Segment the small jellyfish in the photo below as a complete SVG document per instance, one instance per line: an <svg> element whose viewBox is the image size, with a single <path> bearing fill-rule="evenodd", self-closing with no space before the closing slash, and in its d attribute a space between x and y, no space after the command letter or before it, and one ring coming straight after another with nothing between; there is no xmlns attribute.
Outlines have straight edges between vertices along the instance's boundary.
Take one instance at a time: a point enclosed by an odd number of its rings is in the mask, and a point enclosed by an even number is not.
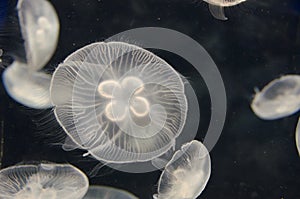
<svg viewBox="0 0 300 199"><path fill-rule="evenodd" d="M300 76L296 75L286 75L272 81L264 87L262 91L256 93L254 98L251 104L252 109L257 116L263 119L270 120L282 118L293 114L300 109Z"/></svg>
<svg viewBox="0 0 300 199"><path fill-rule="evenodd" d="M204 145L198 141L194 140L182 146L180 150L176 151L172 158L165 167L165 168L160 177L158 184L158 193L153 196L156 199L194 199L198 197L202 192L206 186L210 177L211 171L211 162L210 158L209 153Z"/></svg>
<svg viewBox="0 0 300 199"><path fill-rule="evenodd" d="M67 164L57 164L44 163L37 165L21 165L9 167L1 170L0 173L0 198L3 199L72 199L81 199L86 193L88 189L88 180L84 173L83 173L78 169L71 165Z"/></svg>
<svg viewBox="0 0 300 199"><path fill-rule="evenodd" d="M203 0L209 4L209 9L211 13L216 19L222 20L226 20L229 19L225 16L224 11L224 7L227 7L234 6L243 2L247 0Z"/></svg>
<svg viewBox="0 0 300 199"><path fill-rule="evenodd" d="M43 68L52 56L56 48L58 39L59 31L59 22L58 17L55 10L51 4L46 0L19 0L17 6L21 29L22 35L25 42L25 46L27 62L29 69L35 71Z"/></svg>
<svg viewBox="0 0 300 199"><path fill-rule="evenodd" d="M296 139L296 146L298 151L299 157L300 155L300 134L299 136L300 132L300 119L299 117L296 129L295 137Z"/></svg>
<svg viewBox="0 0 300 199"><path fill-rule="evenodd" d="M49 87L50 89L51 76L45 73L41 72L36 72L28 70L27 64L22 63L15 60L9 67L5 69L4 73L2 75L2 79L6 90L11 97L18 102L28 107L39 109L48 108L52 106L50 99L50 94Z"/></svg>
<svg viewBox="0 0 300 199"><path fill-rule="evenodd" d="M90 186L87 193L86 194L83 198L84 199L138 199L137 197L126 191L110 187L102 186Z"/></svg>
<svg viewBox="0 0 300 199"><path fill-rule="evenodd" d="M137 46L121 42L99 42L87 46L73 53L61 64L57 68L52 77L50 89L50 95L54 108L55 117L70 138L64 148L70 149L74 148L73 142L77 147L89 151L84 155L91 155L98 160L110 163L120 163L143 162L148 161L166 152L173 146L175 138L179 136L185 123L187 111L187 102L184 90L184 84L179 74L166 62L152 53Z"/></svg>

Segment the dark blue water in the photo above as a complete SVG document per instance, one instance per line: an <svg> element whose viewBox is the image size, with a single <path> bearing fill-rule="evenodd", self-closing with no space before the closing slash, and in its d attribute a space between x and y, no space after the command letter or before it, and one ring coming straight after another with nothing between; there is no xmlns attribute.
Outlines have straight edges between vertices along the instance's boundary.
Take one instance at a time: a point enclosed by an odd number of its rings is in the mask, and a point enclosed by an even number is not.
<svg viewBox="0 0 300 199"><path fill-rule="evenodd" d="M216 20L209 13L207 4L201 1L197 2L186 0L122 0L85 0L81 1L71 0L53 0L52 2L58 13L61 25L60 39L55 54L47 66L47 70L52 71L68 55L77 49L90 43L103 40L122 31L134 28L151 26L168 28L184 33L197 41L208 51L218 67L223 78L228 98L228 109L226 121L221 137L211 153L212 163L212 175L206 188L199 198L232 199L295 199L300 198L299 188L300 180L300 160L295 145L295 129L300 113L292 116L274 121L264 121L255 116L249 107L255 87L261 88L268 82L285 74L296 74L300 72L300 9L299 2L295 0L283 0L249 1L239 6L224 10L229 20L225 22ZM97 163L91 159L85 159L81 157L82 151L68 152L63 152L60 147L52 144L62 142L64 134L55 121L51 111L36 111L24 107L9 98L1 83L0 92L0 118L2 122L4 138L4 147L3 168L21 162L36 160L45 160L55 162L68 162L77 166L86 172L90 171ZM156 192L160 171L142 174L130 174L103 168L100 172L101 176L90 179L90 184L108 185L128 190L143 199L151 198L152 194ZM154 52L167 61L185 76L189 78L198 95L201 111L200 128L197 135L197 140L203 140L208 126L211 112L209 94L204 82L200 75L195 72L192 66L174 54L156 50ZM18 46L20 42L0 39L5 51L24 59L24 55ZM18 30L14 20L9 21L4 24ZM2 11L0 15L0 23L4 23L4 17L10 11ZM3 36L10 37L9 33Z"/></svg>

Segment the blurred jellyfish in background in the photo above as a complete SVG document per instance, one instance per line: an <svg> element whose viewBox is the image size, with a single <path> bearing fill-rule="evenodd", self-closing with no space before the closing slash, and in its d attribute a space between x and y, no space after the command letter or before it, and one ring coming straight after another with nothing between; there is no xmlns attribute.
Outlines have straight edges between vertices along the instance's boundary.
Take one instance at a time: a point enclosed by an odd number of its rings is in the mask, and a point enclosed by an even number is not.
<svg viewBox="0 0 300 199"><path fill-rule="evenodd" d="M210 177L211 171L211 162L210 158L209 153L204 145L198 141L194 140L182 146L181 150L176 151L172 158L165 167L165 168L160 177L158 184L158 193L153 196L156 199L194 199L198 197L202 192L206 186Z"/></svg>
<svg viewBox="0 0 300 199"><path fill-rule="evenodd" d="M50 91L52 103L55 105L54 112L57 120L69 137L65 148L71 149L80 148L89 151L84 155L92 155L95 159L110 163L128 163L148 161L163 154L173 147L175 138L180 134L185 123L187 111L187 102L181 77L169 64L152 53L137 46L121 42L100 42L83 47L72 54L61 64L57 68L52 77Z"/></svg>
<svg viewBox="0 0 300 199"><path fill-rule="evenodd" d="M224 7L227 7L234 6L246 1L247 0L203 0L209 4L209 9L211 14L217 19L221 20L225 20L229 19L225 16L224 10Z"/></svg>
<svg viewBox="0 0 300 199"><path fill-rule="evenodd" d="M42 163L37 165L21 165L9 167L1 170L0 173L0 198L3 199L60 199L81 199L85 194L87 192L89 183L87 177L78 169L71 165L67 164L62 164Z"/></svg>
<svg viewBox="0 0 300 199"><path fill-rule="evenodd" d="M300 119L299 117L298 122L296 128L295 138L296 140L296 146L298 151L299 157L300 155L300 134L299 136L300 132Z"/></svg>
<svg viewBox="0 0 300 199"><path fill-rule="evenodd" d="M130 193L126 191L110 187L102 186L90 186L87 193L86 194L83 198L84 199L138 199L137 197Z"/></svg>
<svg viewBox="0 0 300 199"><path fill-rule="evenodd" d="M52 5L47 0L19 0L17 6L22 36L23 36L26 55L26 64L16 60L5 70L2 77L5 88L9 95L18 102L28 107L40 109L52 107L49 96L49 86L51 77L47 74L45 74L39 70L43 68L52 56L56 48L59 34L59 21L56 13Z"/></svg>
<svg viewBox="0 0 300 199"><path fill-rule="evenodd" d="M251 104L252 109L257 116L263 119L270 120L286 117L295 113L300 109L300 75L286 75L272 81L262 89L262 91L257 92Z"/></svg>

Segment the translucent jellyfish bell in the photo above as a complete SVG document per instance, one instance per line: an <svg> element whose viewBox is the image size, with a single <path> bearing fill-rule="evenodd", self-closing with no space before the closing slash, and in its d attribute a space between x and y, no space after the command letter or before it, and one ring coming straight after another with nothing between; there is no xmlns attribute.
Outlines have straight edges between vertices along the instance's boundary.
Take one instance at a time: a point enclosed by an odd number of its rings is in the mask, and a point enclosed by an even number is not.
<svg viewBox="0 0 300 199"><path fill-rule="evenodd" d="M139 199L127 191L126 191L110 187L102 186L90 186L87 193L84 197L83 199L122 199Z"/></svg>
<svg viewBox="0 0 300 199"><path fill-rule="evenodd" d="M252 109L257 116L263 119L269 120L276 119L288 116L293 114L300 109L300 76L296 75L286 75L274 80L264 87L262 91L257 92L251 104Z"/></svg>
<svg viewBox="0 0 300 199"><path fill-rule="evenodd" d="M52 102L55 106L54 112L57 120L71 139L78 147L86 150L96 159L112 163L124 163L148 161L164 153L173 146L174 140L181 132L185 123L187 111L187 102L184 92L184 86L180 75L167 63L152 53L136 46L120 42L102 42L89 45L73 53L57 68L52 77L50 91Z"/></svg>
<svg viewBox="0 0 300 199"><path fill-rule="evenodd" d="M299 157L300 155L300 134L299 136L300 132L300 119L299 117L296 129L295 137L296 139L296 146L298 151Z"/></svg>
<svg viewBox="0 0 300 199"><path fill-rule="evenodd" d="M210 158L209 153L204 145L198 141L194 140L182 146L181 150L178 150L173 156L166 166L160 177L158 185L158 194L153 195L155 199L193 199L197 198L205 188L209 179L211 172L211 162Z"/></svg>
<svg viewBox="0 0 300 199"><path fill-rule="evenodd" d="M86 176L79 170L72 165L64 164L50 164L46 164L32 165L22 165L9 167L4 169L0 171L0 198L3 199L69 199L80 199L84 196L88 189L88 180Z"/></svg>
<svg viewBox="0 0 300 199"><path fill-rule="evenodd" d="M19 0L17 6L21 29L23 38L25 42L25 47L28 66L31 70L38 70L42 68L49 60L52 56L56 48L58 39L59 31L59 22L58 17L55 10L51 4L46 0Z"/></svg>
<svg viewBox="0 0 300 199"><path fill-rule="evenodd" d="M28 107L40 109L52 107L50 99L50 92L49 90L50 86L51 76L45 73L41 72L37 72L28 70L28 65L17 61L14 61L9 67L5 69L4 73L2 75L2 79L6 90L10 96L18 102Z"/></svg>
<svg viewBox="0 0 300 199"><path fill-rule="evenodd" d="M224 11L224 7L227 7L234 6L243 2L247 0L203 0L209 4L209 9L211 13L216 19L222 20L226 20L229 19L225 16Z"/></svg>

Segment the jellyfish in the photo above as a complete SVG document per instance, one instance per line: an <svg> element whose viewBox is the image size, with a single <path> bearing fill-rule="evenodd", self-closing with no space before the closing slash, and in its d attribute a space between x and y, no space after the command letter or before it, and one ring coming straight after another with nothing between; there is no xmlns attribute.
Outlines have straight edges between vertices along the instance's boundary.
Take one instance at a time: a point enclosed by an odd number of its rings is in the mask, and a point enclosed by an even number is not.
<svg viewBox="0 0 300 199"><path fill-rule="evenodd" d="M300 155L300 135L299 137L300 131L300 119L299 117L296 129L295 137L296 139L296 146L298 151L299 157Z"/></svg>
<svg viewBox="0 0 300 199"><path fill-rule="evenodd" d="M210 177L211 171L211 162L210 158L209 153L204 145L198 141L195 140L183 145L180 150L176 151L172 158L165 167L165 168L160 177L158 184L158 194L153 195L154 199L194 199L198 197L202 192L206 186Z"/></svg>
<svg viewBox="0 0 300 199"><path fill-rule="evenodd" d="M5 199L63 199L80 199L84 196L88 189L88 180L84 173L83 173L78 169L71 165L67 164L42 163L37 165L33 164L25 165L19 165L6 168L0 171L0 198Z"/></svg>
<svg viewBox="0 0 300 199"><path fill-rule="evenodd" d="M48 108L53 106L50 100L50 93L49 89L50 87L51 75L47 74L43 72L33 72L29 70L27 65L21 62L15 61L7 68L6 68L2 75L3 83L5 88L7 92L13 99L22 104L28 107L39 109Z"/></svg>
<svg viewBox="0 0 300 199"><path fill-rule="evenodd" d="M59 31L59 22L58 17L55 10L51 4L46 0L19 0L17 6L18 13L22 35L24 41L28 68L31 70L36 71L44 67L49 60L52 56L56 48L58 39Z"/></svg>
<svg viewBox="0 0 300 199"><path fill-rule="evenodd" d="M78 50L66 58L64 62L59 65L53 74L50 87L50 97L53 104L55 117L70 139L71 146L66 147L72 150L72 143L76 144L78 148L88 151L85 155L90 155L103 162L120 164L125 163L143 162L148 161L168 151L174 144L174 139L179 136L185 123L187 111L187 101L184 91L184 85L180 75L166 62L152 53L137 46L121 42L97 42L89 45Z"/></svg>
<svg viewBox="0 0 300 199"><path fill-rule="evenodd" d="M209 9L211 13L216 19L222 20L226 20L229 19L225 16L224 11L224 7L227 7L234 6L243 2L247 0L203 0L209 4Z"/></svg>
<svg viewBox="0 0 300 199"><path fill-rule="evenodd" d="M110 187L102 186L97 186L93 185L95 186L90 186L87 193L86 194L83 198L84 199L106 199L138 199L137 197L126 191Z"/></svg>
<svg viewBox="0 0 300 199"><path fill-rule="evenodd" d="M251 104L251 107L255 114L259 117L266 120L270 120L282 118L293 114L300 109L300 76L296 75L286 75L272 81L264 87L262 91L256 93L254 98Z"/></svg>
<svg viewBox="0 0 300 199"><path fill-rule="evenodd" d="M19 60L15 60L5 71L2 77L6 90L11 97L20 103L31 108L41 109L53 107L51 106L49 90L51 77L47 74L41 71L40 71L46 64L52 56L56 48L59 31L59 23L57 15L52 5L47 0L19 0L17 6L22 36L23 36L26 55L26 64Z"/></svg>

